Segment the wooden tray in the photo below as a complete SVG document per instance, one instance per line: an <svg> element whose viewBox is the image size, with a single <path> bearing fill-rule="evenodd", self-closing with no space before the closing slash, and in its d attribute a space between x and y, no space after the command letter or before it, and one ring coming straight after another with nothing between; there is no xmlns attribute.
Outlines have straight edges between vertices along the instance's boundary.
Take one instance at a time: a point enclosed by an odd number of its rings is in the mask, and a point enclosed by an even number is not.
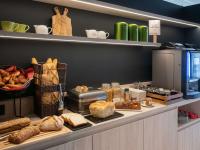
<svg viewBox="0 0 200 150"><path fill-rule="evenodd" d="M6 149L11 149L18 146L22 146L27 145L27 146L35 143L35 142L49 138L63 134L66 134L72 131L68 129L69 128L63 127L64 128L60 131L44 132L42 132L38 135L31 138L20 144L13 144L7 141L9 140L6 139L2 141L0 141L0 148L1 150Z"/></svg>
<svg viewBox="0 0 200 150"><path fill-rule="evenodd" d="M176 94L167 96L164 96L157 94L147 92L147 97L149 97L160 100L165 101L169 101L177 99L182 97L183 95L184 94L180 92Z"/></svg>

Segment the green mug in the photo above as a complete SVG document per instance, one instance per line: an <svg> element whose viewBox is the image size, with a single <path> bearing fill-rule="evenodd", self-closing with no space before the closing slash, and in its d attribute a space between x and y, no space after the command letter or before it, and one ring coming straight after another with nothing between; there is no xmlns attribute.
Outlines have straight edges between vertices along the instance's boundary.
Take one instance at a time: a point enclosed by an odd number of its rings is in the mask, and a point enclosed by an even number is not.
<svg viewBox="0 0 200 150"><path fill-rule="evenodd" d="M17 29L15 28L18 28L18 24L14 22L8 21L1 21L1 27L3 31L12 32L13 32Z"/></svg>
<svg viewBox="0 0 200 150"><path fill-rule="evenodd" d="M16 32L20 32L24 33L28 31L30 28L28 25L24 24L18 24L18 25L14 31Z"/></svg>

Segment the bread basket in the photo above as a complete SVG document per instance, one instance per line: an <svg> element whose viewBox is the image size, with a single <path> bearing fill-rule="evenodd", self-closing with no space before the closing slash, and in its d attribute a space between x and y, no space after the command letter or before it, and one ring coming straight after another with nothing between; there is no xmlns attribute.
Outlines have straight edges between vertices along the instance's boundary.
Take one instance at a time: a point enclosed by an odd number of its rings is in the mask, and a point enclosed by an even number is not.
<svg viewBox="0 0 200 150"><path fill-rule="evenodd" d="M63 63L58 63L57 67L58 68L51 71L53 72L57 71L56 72L58 75L59 82L56 84L45 84L44 80L43 82L43 78L44 72L43 63L38 63L40 64L34 64L33 66L35 73L34 77L35 93L35 112L38 116L43 117L51 115L57 115L58 113L58 100L60 96L60 88L59 84L61 84L62 91L65 91L66 83L67 64ZM49 100L47 99L53 100L53 102L45 102L45 100ZM53 95L55 97L52 99Z"/></svg>

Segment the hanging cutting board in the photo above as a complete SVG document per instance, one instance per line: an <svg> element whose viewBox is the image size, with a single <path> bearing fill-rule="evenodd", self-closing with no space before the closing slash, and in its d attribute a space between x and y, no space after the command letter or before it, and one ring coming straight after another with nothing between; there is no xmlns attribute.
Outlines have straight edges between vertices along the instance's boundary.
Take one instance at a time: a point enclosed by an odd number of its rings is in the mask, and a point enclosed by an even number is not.
<svg viewBox="0 0 200 150"><path fill-rule="evenodd" d="M57 6L56 8L55 6L54 10L56 14L57 15L52 16L52 30L53 30L52 34L55 35L70 36L72 36L72 29L71 18L68 17L68 10L69 9L65 8L63 14L61 14Z"/></svg>

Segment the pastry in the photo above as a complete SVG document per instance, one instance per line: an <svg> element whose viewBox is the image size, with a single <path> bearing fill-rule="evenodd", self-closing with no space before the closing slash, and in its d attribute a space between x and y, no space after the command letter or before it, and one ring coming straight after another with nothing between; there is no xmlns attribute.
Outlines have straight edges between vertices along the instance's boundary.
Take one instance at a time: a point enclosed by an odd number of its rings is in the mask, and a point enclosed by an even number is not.
<svg viewBox="0 0 200 150"><path fill-rule="evenodd" d="M113 102L99 101L97 101L95 102L91 104L90 104L89 108L90 112L94 117L101 118L105 118L110 116L114 114L115 110L115 106Z"/></svg>
<svg viewBox="0 0 200 150"><path fill-rule="evenodd" d="M89 92L88 91L88 87L84 85L80 86L76 86L75 91L81 93Z"/></svg>
<svg viewBox="0 0 200 150"><path fill-rule="evenodd" d="M1 73L2 77L9 76L9 72L6 71L2 69L0 69L0 75Z"/></svg>
<svg viewBox="0 0 200 150"><path fill-rule="evenodd" d="M65 113L67 114L63 114L61 115L64 121L69 124L75 127L88 123L86 119L81 115L76 113Z"/></svg>
<svg viewBox="0 0 200 150"><path fill-rule="evenodd" d="M0 123L0 134L1 134L13 131L18 130L27 126L30 125L30 121L31 122L29 118L18 118L20 119L16 119L8 121L7 121Z"/></svg>
<svg viewBox="0 0 200 150"><path fill-rule="evenodd" d="M16 71L17 67L16 69L16 66L11 66L6 69L5 70L5 71L10 72Z"/></svg>
<svg viewBox="0 0 200 150"><path fill-rule="evenodd" d="M40 130L38 126L29 126L27 127L26 127L20 130L15 132L10 135L9 134L8 141L15 144L19 144L32 137L39 134L40 132Z"/></svg>
<svg viewBox="0 0 200 150"><path fill-rule="evenodd" d="M44 132L53 131L57 131L62 129L63 127L64 122L62 118L54 115L55 116L49 116L44 118L41 123L40 126L40 130Z"/></svg>
<svg viewBox="0 0 200 150"><path fill-rule="evenodd" d="M121 102L116 102L115 104L115 108L118 109L131 109L140 110L141 109L141 105L140 102L136 101L119 101Z"/></svg>

